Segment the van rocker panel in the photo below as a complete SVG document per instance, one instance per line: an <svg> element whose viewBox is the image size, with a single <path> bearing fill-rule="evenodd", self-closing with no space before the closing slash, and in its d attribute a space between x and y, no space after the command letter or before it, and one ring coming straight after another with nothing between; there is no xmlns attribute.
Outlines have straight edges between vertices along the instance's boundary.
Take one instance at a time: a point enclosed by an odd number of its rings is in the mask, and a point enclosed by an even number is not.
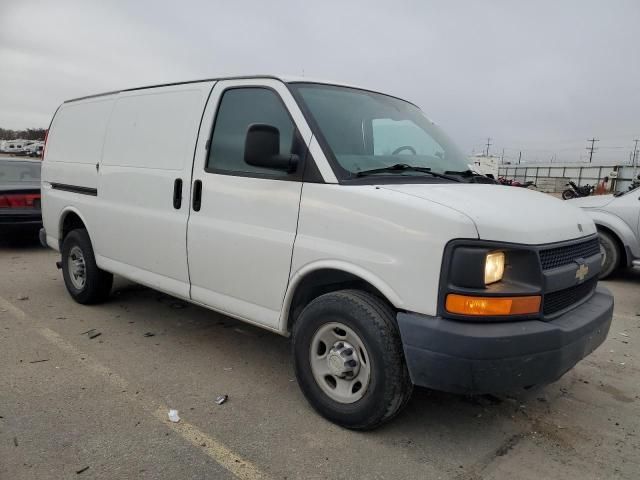
<svg viewBox="0 0 640 480"><path fill-rule="evenodd" d="M457 321L414 313L398 313L397 318L411 379L415 385L455 393L470 394L499 393L535 385L548 384L558 379L581 360L597 348L605 340L611 324L614 303L612 294L605 288L599 285L590 300L550 322L538 320L486 323Z"/></svg>

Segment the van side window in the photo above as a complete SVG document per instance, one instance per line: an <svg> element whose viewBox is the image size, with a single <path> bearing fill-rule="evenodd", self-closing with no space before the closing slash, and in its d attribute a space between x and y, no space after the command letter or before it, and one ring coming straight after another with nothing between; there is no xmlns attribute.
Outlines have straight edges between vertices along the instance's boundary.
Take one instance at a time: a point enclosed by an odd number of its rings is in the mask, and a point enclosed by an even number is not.
<svg viewBox="0 0 640 480"><path fill-rule="evenodd" d="M271 125L279 129L280 135L280 154L298 153L292 150L296 149L295 134L295 127L284 105L276 93L268 88L232 88L224 92L218 108L207 164L207 171L235 172L263 176L282 176L282 172L250 165L244 162L244 149L246 134L250 125L258 123Z"/></svg>

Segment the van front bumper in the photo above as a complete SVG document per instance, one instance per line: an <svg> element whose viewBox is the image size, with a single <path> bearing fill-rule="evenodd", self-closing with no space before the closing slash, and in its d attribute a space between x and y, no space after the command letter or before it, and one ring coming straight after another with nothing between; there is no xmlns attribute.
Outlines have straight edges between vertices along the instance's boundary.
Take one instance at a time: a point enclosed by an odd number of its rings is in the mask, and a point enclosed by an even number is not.
<svg viewBox="0 0 640 480"><path fill-rule="evenodd" d="M533 320L512 322L464 322L412 313L399 313L397 317L407 363L412 381L416 385L449 392L469 394L496 393L553 382L594 350L605 340L611 324L614 303L612 294L605 288L598 286L589 300L563 315L550 321Z"/></svg>

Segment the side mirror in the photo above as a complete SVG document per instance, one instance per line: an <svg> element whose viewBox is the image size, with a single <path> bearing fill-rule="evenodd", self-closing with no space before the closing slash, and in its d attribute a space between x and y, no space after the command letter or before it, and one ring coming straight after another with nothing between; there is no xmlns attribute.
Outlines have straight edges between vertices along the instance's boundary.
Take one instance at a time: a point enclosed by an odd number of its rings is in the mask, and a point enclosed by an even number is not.
<svg viewBox="0 0 640 480"><path fill-rule="evenodd" d="M296 170L299 159L297 155L280 155L280 137L279 130L274 126L263 124L251 124L246 135L245 144L244 159L246 163L253 166L278 170L283 170L288 173L292 173Z"/></svg>

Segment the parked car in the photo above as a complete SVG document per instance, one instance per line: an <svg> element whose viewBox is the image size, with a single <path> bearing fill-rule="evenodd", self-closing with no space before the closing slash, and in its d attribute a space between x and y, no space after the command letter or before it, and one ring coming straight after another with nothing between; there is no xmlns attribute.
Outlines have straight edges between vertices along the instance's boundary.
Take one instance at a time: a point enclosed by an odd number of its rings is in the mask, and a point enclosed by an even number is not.
<svg viewBox="0 0 640 480"><path fill-rule="evenodd" d="M41 162L32 160L0 159L0 232L3 236L32 235L35 239L42 225L40 182Z"/></svg>
<svg viewBox="0 0 640 480"><path fill-rule="evenodd" d="M98 303L108 298L115 274L292 338L294 368L300 387L311 405L328 419L351 429L371 429L394 417L408 401L413 385L466 394L504 391L555 381L603 342L611 325L613 297L597 284L601 258L595 225L584 212L555 198L526 189L467 182L469 160L413 103L384 94L340 85L266 77L245 77L208 80L126 90L65 102L53 117L43 162L43 242L61 252L62 273L68 293L80 304Z"/></svg>
<svg viewBox="0 0 640 480"><path fill-rule="evenodd" d="M581 208L590 216L597 226L602 256L602 263L600 278L606 278L620 268L636 267L640 266L640 188L635 189L612 195L602 195L572 199L570 203Z"/></svg>

